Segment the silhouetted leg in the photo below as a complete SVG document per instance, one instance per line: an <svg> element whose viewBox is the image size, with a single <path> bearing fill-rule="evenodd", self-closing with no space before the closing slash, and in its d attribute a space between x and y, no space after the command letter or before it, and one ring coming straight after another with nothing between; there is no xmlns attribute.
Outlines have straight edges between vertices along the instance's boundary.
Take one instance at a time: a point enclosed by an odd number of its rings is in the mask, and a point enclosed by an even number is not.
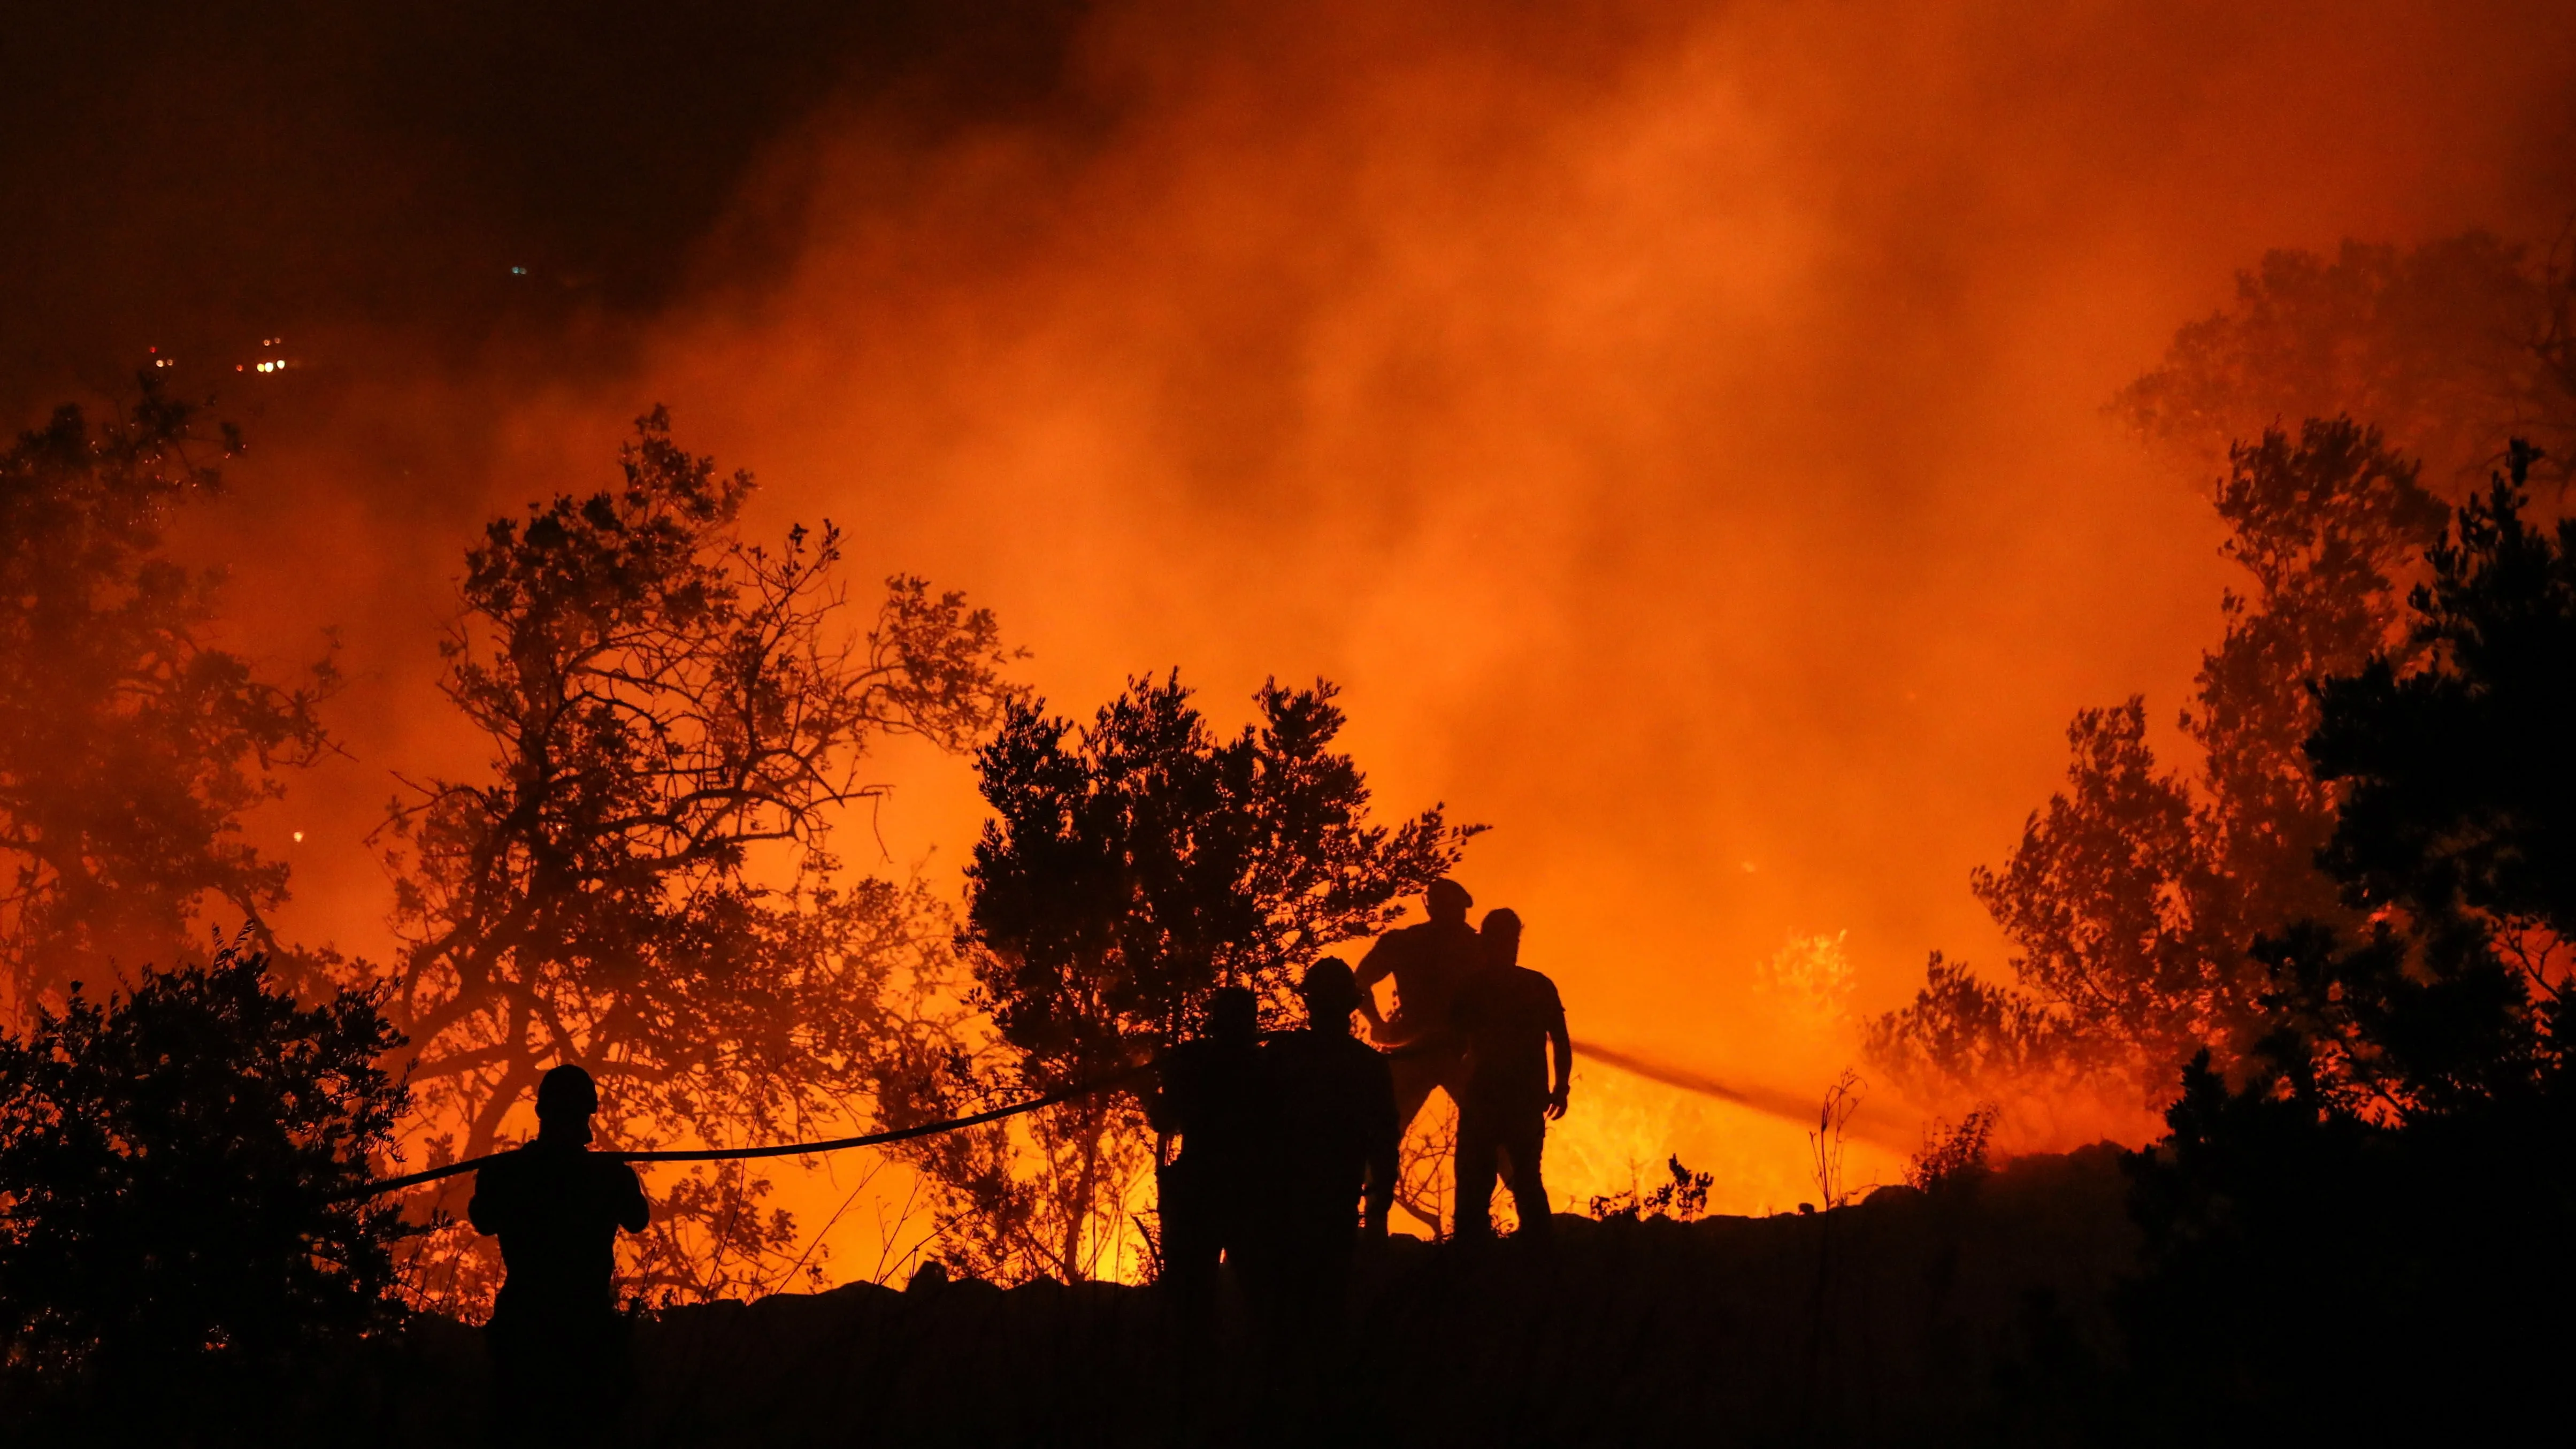
<svg viewBox="0 0 2576 1449"><path fill-rule="evenodd" d="M503 1449L530 1442L532 1431L530 1419L535 1407L531 1401L531 1376L519 1336L510 1324L496 1319L484 1328L484 1340L491 1371L492 1394L489 1441Z"/></svg>
<svg viewBox="0 0 2576 1449"><path fill-rule="evenodd" d="M1444 1085L1443 1079L1450 1074L1449 1065L1443 1054L1426 1050L1394 1054L1389 1063L1393 1078L1399 1134L1407 1130L1426 1103L1429 1093L1436 1087Z"/></svg>
<svg viewBox="0 0 2576 1449"><path fill-rule="evenodd" d="M1463 1103L1466 1099L1468 1064L1465 1052L1463 1047L1445 1051L1437 1059L1439 1073L1438 1084L1447 1094L1453 1103Z"/></svg>
<svg viewBox="0 0 2576 1449"><path fill-rule="evenodd" d="M1247 1265L1246 1285L1255 1316L1263 1414L1242 1443L1304 1446L1332 1441L1322 1436L1332 1418L1336 1382L1343 1357L1345 1322L1354 1248L1349 1229L1329 1222L1295 1224L1264 1244Z"/></svg>
<svg viewBox="0 0 2576 1449"><path fill-rule="evenodd" d="M581 1446L613 1442L627 1389L624 1326L608 1313L593 1315L532 1315L518 1322L492 1324L485 1333L494 1371L495 1396L494 1442L503 1445Z"/></svg>
<svg viewBox="0 0 2576 1449"><path fill-rule="evenodd" d="M1168 1290L1184 1334L1202 1334L1212 1329L1219 1263L1227 1241L1224 1204L1220 1199L1220 1184L1212 1182L1192 1164L1176 1162L1157 1170L1162 1264L1159 1282Z"/></svg>
<svg viewBox="0 0 2576 1449"><path fill-rule="evenodd" d="M630 1348L626 1323L612 1315L603 1315L590 1324L577 1350L580 1362L580 1378L575 1388L575 1422L563 1443L579 1446L609 1446L618 1442L626 1405L633 1391Z"/></svg>
<svg viewBox="0 0 2576 1449"><path fill-rule="evenodd" d="M1349 1298L1356 1244L1348 1227L1319 1241L1306 1264L1308 1272L1299 1307L1299 1341L1295 1353L1303 1375L1299 1400L1308 1417L1307 1443L1324 1442L1317 1437L1339 1420L1340 1387L1346 1375Z"/></svg>
<svg viewBox="0 0 2576 1449"><path fill-rule="evenodd" d="M1545 1237L1552 1231L1552 1213L1541 1170L1545 1124L1543 1116L1533 1113L1524 1121L1515 1121L1503 1148L1509 1184L1520 1221L1519 1234Z"/></svg>
<svg viewBox="0 0 2576 1449"><path fill-rule="evenodd" d="M1232 1265L1237 1281L1245 1283L1250 1244L1244 1203L1222 1176L1175 1163L1161 1177L1162 1269L1157 1286L1167 1293L1166 1319L1173 1385L1169 1404L1176 1442L1187 1444L1224 1442L1221 1419L1230 1398L1227 1341L1222 1307L1223 1265Z"/></svg>
<svg viewBox="0 0 2576 1449"><path fill-rule="evenodd" d="M1470 1106L1460 1109L1456 1142L1453 1235L1461 1240L1488 1239L1492 1236L1491 1205L1500 1140L1492 1114Z"/></svg>

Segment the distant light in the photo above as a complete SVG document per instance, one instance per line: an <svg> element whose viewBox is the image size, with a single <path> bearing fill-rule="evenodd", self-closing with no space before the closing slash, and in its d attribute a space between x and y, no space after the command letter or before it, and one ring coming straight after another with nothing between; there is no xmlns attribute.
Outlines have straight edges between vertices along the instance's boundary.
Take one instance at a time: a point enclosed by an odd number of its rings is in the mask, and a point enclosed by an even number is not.
<svg viewBox="0 0 2576 1449"><path fill-rule="evenodd" d="M301 843L304 838L304 832L299 830L292 833L292 838L295 843Z"/></svg>
<svg viewBox="0 0 2576 1449"><path fill-rule="evenodd" d="M236 367L236 371L241 371L245 370L243 365L237 364Z"/></svg>
<svg viewBox="0 0 2576 1449"><path fill-rule="evenodd" d="M514 266L510 269L512 275L526 275L526 268L523 266Z"/></svg>

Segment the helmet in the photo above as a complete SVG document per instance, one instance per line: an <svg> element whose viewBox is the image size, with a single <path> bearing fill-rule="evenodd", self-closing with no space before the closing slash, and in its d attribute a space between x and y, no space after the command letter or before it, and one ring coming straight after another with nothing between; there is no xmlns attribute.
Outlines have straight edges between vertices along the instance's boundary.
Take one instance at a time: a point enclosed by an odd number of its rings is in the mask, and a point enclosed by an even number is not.
<svg viewBox="0 0 2576 1449"><path fill-rule="evenodd" d="M1358 1008L1360 995L1352 968L1339 958L1325 957L1307 968L1301 980L1300 989L1311 1013L1319 1017L1345 1015Z"/></svg>
<svg viewBox="0 0 2576 1449"><path fill-rule="evenodd" d="M536 1110L540 1118L562 1115L589 1115L598 1111L599 1097L593 1078L582 1067L567 1064L553 1068L540 1080L536 1100Z"/></svg>

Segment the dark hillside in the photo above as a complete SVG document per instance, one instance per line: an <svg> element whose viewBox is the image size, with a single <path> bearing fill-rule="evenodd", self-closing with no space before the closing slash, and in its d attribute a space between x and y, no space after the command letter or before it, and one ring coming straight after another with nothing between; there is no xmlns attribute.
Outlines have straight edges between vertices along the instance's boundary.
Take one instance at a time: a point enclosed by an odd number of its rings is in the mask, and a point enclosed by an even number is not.
<svg viewBox="0 0 2576 1449"><path fill-rule="evenodd" d="M1364 1353L1353 1364L1347 1413L1371 1438L1402 1445L1634 1445L1686 1437L1692 1442L1865 1444L1992 1441L1999 1427L1998 1382L2028 1360L2033 1328L2105 1340L2105 1290L2133 1253L2116 1150L2104 1145L2062 1157L2021 1158L1975 1186L1931 1197L1893 1188L1834 1215L1604 1223L1566 1217L1555 1252L1542 1258L1504 1244L1481 1255L1399 1239L1363 1292ZM907 1293L869 1286L672 1311L638 1330L639 1390L629 1443L708 1445L1149 1445L1236 1441L1223 1416L1184 1427L1156 1298L1135 1288L1041 1283L1008 1291L960 1281ZM441 1321L420 1326L384 1413L397 1443L471 1442L484 1389L473 1332ZM1259 1401L1254 1386L1236 1382L1222 1396L1237 1406Z"/></svg>

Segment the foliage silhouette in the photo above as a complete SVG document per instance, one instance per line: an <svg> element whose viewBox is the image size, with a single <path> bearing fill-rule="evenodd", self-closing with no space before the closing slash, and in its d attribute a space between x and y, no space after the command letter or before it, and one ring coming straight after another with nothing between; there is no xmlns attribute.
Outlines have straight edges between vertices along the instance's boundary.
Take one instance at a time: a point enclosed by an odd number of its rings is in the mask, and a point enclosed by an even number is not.
<svg viewBox="0 0 2576 1449"><path fill-rule="evenodd" d="M2215 501L2231 535L2225 551L2254 575L2255 592L2224 598L2225 641L2207 656L2183 731L2204 757L2198 780L2155 771L2138 710L2087 711L2074 722L2071 791L2034 820L2011 864L1976 883L2023 955L2013 964L2020 987L1991 983L1936 955L1915 1003L1868 1026L1871 1060L1918 1096L1957 1108L1990 1095L2042 1133L2064 1100L2094 1099L2082 1131L2170 1094L2168 1067L2206 1044L2222 1072L2243 1059L2257 1032L2264 971L2247 950L2255 935L2301 917L2353 926L2312 858L2333 823L2335 788L2314 776L2299 746L2319 720L2308 686L2387 651L2398 670L2409 664L2400 597L2439 521L2434 498L2396 453L2426 458L2435 489L2450 494L2506 456L2508 434L2539 438L2553 458L2524 458L2563 490L2576 457L2576 232L2541 256L2480 231L2402 249L2347 241L2333 257L2280 249L2238 276L2234 307L2179 329L2162 362L2115 397L2110 410L2187 471L2226 467ZM2358 417L2384 434L2321 438L2312 420L2290 446L2279 421Z"/></svg>
<svg viewBox="0 0 2576 1449"><path fill-rule="evenodd" d="M2357 678L2331 680L2322 691L2323 720L2309 747L2320 773L2351 785L2325 860L2364 910L2397 903L2422 920L2465 912L2499 934L2540 926L2562 939L2576 939L2576 770L2563 747L2567 723L2576 713L2576 520L2560 519L2554 531L2524 520L2522 488L2535 457L2517 448L2510 473L2461 511L2455 531L2431 552L2433 578L2414 592L2415 643L2432 650L2437 665L2401 678L2392 660L2377 660Z"/></svg>
<svg viewBox="0 0 2576 1449"><path fill-rule="evenodd" d="M736 523L753 481L681 450L657 408L621 452L621 485L493 521L466 559L462 614L444 642L443 694L492 749L481 779L428 781L397 802L382 841L398 888L391 1016L412 1040L411 1079L457 1153L485 1153L550 1061L581 1060L600 1080L602 1138L623 1147L765 1136L863 1100L883 1074L878 1057L908 1039L897 982L941 969L946 919L918 886L843 878L828 844L835 811L879 793L856 773L874 739L908 732L952 751L970 746L1010 695L993 617L910 577L894 578L863 640L841 635L840 533L793 528L777 551L741 542ZM765 1261L789 1248L787 1223L758 1205L766 1185L744 1172L692 1173L661 1198L645 1293L704 1295L763 1281Z"/></svg>
<svg viewBox="0 0 2576 1449"><path fill-rule="evenodd" d="M2473 231L2407 248L2347 241L2331 256L2277 249L2237 276L2234 307L2179 329L2160 365L2121 390L2111 411L2195 475L2224 462L2229 445L2293 418L2349 415L2378 425L2396 448L2425 461L2433 481L2448 497L2474 491L2505 455L2509 435L2536 439L2550 454L2548 477L2563 487L2576 446L2576 232L2540 257L2486 232Z"/></svg>
<svg viewBox="0 0 2576 1449"><path fill-rule="evenodd" d="M96 426L70 405L0 455L0 858L0 1013L20 1021L74 978L114 980L118 962L181 960L196 948L188 929L210 899L222 901L269 946L264 920L286 897L287 869L241 839L242 813L281 791L281 771L311 762L328 747L315 709L335 681L327 656L301 685L270 683L240 657L202 642L223 575L190 571L162 554L163 533L175 511L220 492L218 464L240 448L231 426L203 437L195 408L166 396L146 373L140 397L123 416Z"/></svg>
<svg viewBox="0 0 2576 1449"><path fill-rule="evenodd" d="M1906 1184L1922 1192L1967 1186L1986 1174L1991 1141L2000 1117L2000 1109L1990 1102L1972 1107L1955 1125L1938 1119L1926 1130L1924 1146L1910 1159L1906 1173Z"/></svg>
<svg viewBox="0 0 2576 1449"><path fill-rule="evenodd" d="M2576 913L2564 852L2576 815L2563 739L2576 682L2576 521L2538 529L2520 517L2531 455L2517 445L2511 467L2431 553L2432 579L2414 593L2416 668L2388 656L2320 688L2322 720L2309 746L2319 775L2349 792L2324 859L2362 925L2296 921L2257 947L2272 977L2268 1033L2237 1086L2195 1058L2159 1149L2132 1160L2133 1209L2147 1234L2148 1272L2123 1305L2141 1380L2171 1425L2216 1411L2251 1439L2281 1433L2362 1435L2473 1404L2502 1422L2554 1410L2566 1305L2576 1280L2567 1227L2576 1219L2575 1094L2570 1092L2568 927ZM2392 1351L2358 1354L2346 1333L2280 1332L2289 1304L2306 1321L2377 1333Z"/></svg>
<svg viewBox="0 0 2576 1449"><path fill-rule="evenodd" d="M2444 510L2373 431L2340 419L2304 423L2295 442L2279 430L2233 450L2215 504L2230 533L2223 551L2251 576L2252 593L2223 596L2224 637L2202 660L2194 702L2180 726L2202 755L2196 781L2158 767L2142 701L2080 713L2070 728L2069 788L2032 816L2004 869L1974 871L1971 886L2015 946L2015 986L1992 985L1937 957L1914 1004L1870 1024L1871 1059L1924 1096L1964 1105L1988 1094L2038 1112L2052 1093L2079 1092L2133 1112L2167 1090L2172 1066L2206 1045L2222 1065L2242 1059L2263 1030L2264 969L2249 951L2257 935L2284 920L2346 920L2333 883L2313 863L2335 824L2336 788L2314 775L2301 746L2319 720L2312 682L2358 671L2375 656L2414 657L2400 624L2404 584L2439 531Z"/></svg>
<svg viewBox="0 0 2576 1449"><path fill-rule="evenodd" d="M1845 1167L1845 1129L1851 1116L1857 1111L1867 1086L1854 1069L1845 1068L1829 1085L1821 1100L1817 1127L1807 1134L1810 1148L1811 1179L1817 1184L1821 1206L1828 1211L1846 1206L1858 1196Z"/></svg>
<svg viewBox="0 0 2576 1449"><path fill-rule="evenodd" d="M925 1117L966 1096L1048 1089L1134 1065L1179 1042L1219 985L1253 987L1274 1020L1289 1020L1297 975L1334 943L1383 931L1400 914L1399 897L1418 892L1453 865L1476 828L1449 825L1438 805L1391 828L1369 822L1370 791L1355 762L1332 747L1345 720L1328 683L1297 691L1269 683L1255 697L1261 720L1229 738L1216 736L1175 675L1135 681L1082 728L1032 702L1014 702L978 758L984 796L994 809L969 867L969 908L960 939L993 1035L981 1057L961 1054L919 1082ZM945 1215L960 1262L986 1278L1087 1277L1123 1221L1118 1207L1146 1164L1149 1141L1139 1103L1125 1093L1102 1095L1034 1116L1024 1159L1001 1130L951 1136L921 1157L951 1194Z"/></svg>
<svg viewBox="0 0 2576 1449"><path fill-rule="evenodd" d="M1667 1159L1668 1180L1648 1190L1633 1186L1611 1194L1595 1195L1588 1201L1588 1216L1599 1221L1637 1221L1662 1218L1691 1223L1706 1213L1708 1196L1714 1185L1714 1174L1692 1172L1674 1154Z"/></svg>
<svg viewBox="0 0 2576 1449"><path fill-rule="evenodd" d="M384 1328L392 1321L393 1241L401 1230L394 1206L341 1196L370 1180L409 1098L379 1063L400 1042L369 993L349 991L307 1008L276 987L259 952L230 948L205 965L151 974L104 1005L73 986L61 1012L41 1011L24 1037L0 1035L0 1358L18 1387L109 1415L221 1420L253 1411L320 1344Z"/></svg>

